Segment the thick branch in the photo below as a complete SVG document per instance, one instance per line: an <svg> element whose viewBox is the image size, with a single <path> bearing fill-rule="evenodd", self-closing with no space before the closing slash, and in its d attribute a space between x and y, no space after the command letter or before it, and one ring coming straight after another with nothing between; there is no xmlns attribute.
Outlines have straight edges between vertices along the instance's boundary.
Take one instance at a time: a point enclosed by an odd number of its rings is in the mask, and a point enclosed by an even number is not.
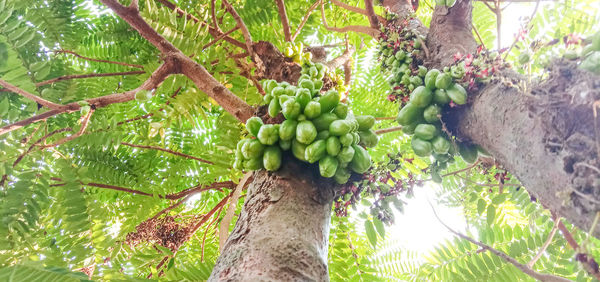
<svg viewBox="0 0 600 282"><path fill-rule="evenodd" d="M130 101L134 99L137 92L143 90L150 90L155 88L163 82L166 77L173 73L174 66L172 60L167 60L167 62L159 67L141 86L133 90L131 90L121 93L103 96L86 100L89 104L97 109L103 107L116 103L120 103ZM0 128L0 135L10 132L33 123L41 121L60 114L73 112L80 110L81 107L77 101L64 106L61 110L51 110L30 118L9 125L4 127Z"/></svg>
<svg viewBox="0 0 600 282"><path fill-rule="evenodd" d="M209 161L196 157L178 152L167 149L166 149L159 147L152 146L138 145L125 142L122 142L121 145L138 148L156 150L179 156L190 159L197 160L197 161L209 164L214 164L213 162Z"/></svg>
<svg viewBox="0 0 600 282"><path fill-rule="evenodd" d="M380 32L379 30L366 26L355 25L351 25L339 28L337 27L330 27L327 23L326 16L325 18L324 4L321 4L321 13L322 17L323 25L327 30L343 33L349 32L353 32L362 33L370 36L374 38L376 38L379 36Z"/></svg>
<svg viewBox="0 0 600 282"><path fill-rule="evenodd" d="M379 20L376 14L375 13L373 5L373 0L365 0L365 10L369 20L371 27L375 29L379 29L379 24L380 26Z"/></svg>
<svg viewBox="0 0 600 282"><path fill-rule="evenodd" d="M341 55L333 59L325 64L330 70L334 70L343 65L352 58L353 53L354 55L355 47L351 46L345 50Z"/></svg>
<svg viewBox="0 0 600 282"><path fill-rule="evenodd" d="M0 79L0 85L13 92L31 100L43 106L53 110L61 110L65 108L65 106L48 101L40 97L30 93L9 83L5 81Z"/></svg>
<svg viewBox="0 0 600 282"><path fill-rule="evenodd" d="M280 17L282 23L285 41L290 42L292 41L290 28L289 24L289 20L287 14L285 5L284 0L275 0L275 1L277 5Z"/></svg>
<svg viewBox="0 0 600 282"><path fill-rule="evenodd" d="M61 49L53 52L57 54L62 53L66 53L71 54L75 56L84 60L98 62L113 64L138 68L143 69L143 66L135 64L131 64L120 62L104 60L85 57L75 52L69 50Z"/></svg>

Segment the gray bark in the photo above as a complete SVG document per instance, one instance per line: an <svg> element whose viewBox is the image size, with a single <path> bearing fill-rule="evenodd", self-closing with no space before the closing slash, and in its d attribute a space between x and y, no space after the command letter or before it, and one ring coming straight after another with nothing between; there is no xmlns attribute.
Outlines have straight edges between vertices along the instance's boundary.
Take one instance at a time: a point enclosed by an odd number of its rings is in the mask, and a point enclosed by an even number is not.
<svg viewBox="0 0 600 282"><path fill-rule="evenodd" d="M291 157L284 158L282 168L274 174L263 170L254 173L254 181L250 184L242 211L234 229L228 239L208 281L328 281L327 255L331 210L334 192L332 183L318 175L318 169L295 160Z"/></svg>

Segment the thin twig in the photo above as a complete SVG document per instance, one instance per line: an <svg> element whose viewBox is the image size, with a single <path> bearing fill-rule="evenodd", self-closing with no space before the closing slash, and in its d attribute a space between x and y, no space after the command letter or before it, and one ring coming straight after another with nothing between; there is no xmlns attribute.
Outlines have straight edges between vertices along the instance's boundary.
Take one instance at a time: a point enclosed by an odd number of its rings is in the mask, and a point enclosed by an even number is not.
<svg viewBox="0 0 600 282"><path fill-rule="evenodd" d="M536 3L536 5L528 21L528 23L524 26L528 27L531 23L538 10L539 6L541 0L537 0ZM516 36L515 39L511 45L507 50L505 54L503 59L506 60L511 51L516 45L519 40L519 36Z"/></svg>
<svg viewBox="0 0 600 282"><path fill-rule="evenodd" d="M517 268L527 275L535 279L546 282L565 282L570 280L562 277L549 274L540 273L532 269L526 265L522 264L515 259L511 257L505 253L494 248L488 245L473 239L472 238L454 230L443 222L438 215L430 201L429 204L434 214L434 215L441 224L452 233L459 237L468 241L480 247L485 250L489 251L499 257L503 259Z"/></svg>
<svg viewBox="0 0 600 282"><path fill-rule="evenodd" d="M227 32L222 34L214 39L210 42L206 44L202 47L202 50L204 50L214 44L221 40L230 34L239 29L239 26L235 26L235 27Z"/></svg>
<svg viewBox="0 0 600 282"><path fill-rule="evenodd" d="M211 10L211 15L214 26L214 27L218 32L222 32L219 26L216 16L215 1L217 0L211 0L210 8Z"/></svg>
<svg viewBox="0 0 600 282"><path fill-rule="evenodd" d="M280 17L282 23L285 41L290 42L292 41L290 27L285 5L284 0L275 0L278 10Z"/></svg>
<svg viewBox="0 0 600 282"><path fill-rule="evenodd" d="M125 142L121 142L121 145L138 148L145 149L156 150L179 156L190 159L197 160L197 161L213 165L214 163L210 161L206 160L196 157L178 152L163 148L154 146L138 145Z"/></svg>
<svg viewBox="0 0 600 282"><path fill-rule="evenodd" d="M473 30L478 38L481 44L486 51L487 49L487 48L484 43L482 38L479 33L476 27L475 26L474 24L473 26Z"/></svg>
<svg viewBox="0 0 600 282"><path fill-rule="evenodd" d="M330 0L333 4L349 11L364 15L365 16L369 17L371 16L367 10L365 9L361 9L361 8L350 5L338 0ZM381 16L377 15L373 12L374 13L378 21L385 24L386 22L385 18ZM374 28L379 28L377 27L376 27Z"/></svg>
<svg viewBox="0 0 600 282"><path fill-rule="evenodd" d="M375 131L376 134L379 135L387 133L394 132L402 130L402 126L396 126L394 127L387 128L383 129L380 129Z"/></svg>
<svg viewBox="0 0 600 282"><path fill-rule="evenodd" d="M450 176L452 175L456 175L462 172L464 172L470 170L478 165L480 162L478 159L476 162L469 166L465 168L442 175L442 177Z"/></svg>
<svg viewBox="0 0 600 282"><path fill-rule="evenodd" d="M252 176L252 172L248 172L243 176L233 192L233 194L229 202L229 205L227 209L224 217L220 224L219 237L219 250L222 251L229 234L229 226L234 215L237 206L237 202L240 196L243 189L246 185L248 181Z"/></svg>
<svg viewBox="0 0 600 282"><path fill-rule="evenodd" d="M299 34L305 24L310 16L313 10L320 4L322 0L317 0L314 4L310 6L307 12L303 18L300 24L297 28L294 34L292 35L291 40L292 41L294 41Z"/></svg>
<svg viewBox="0 0 600 282"><path fill-rule="evenodd" d="M251 55L252 58L254 54L254 51L252 47L253 43L253 41L250 33L247 27L233 6L226 0L222 0L222 2L225 6L227 10L232 16L237 23L237 24L240 28L242 33L245 40L246 48L250 55Z"/></svg>
<svg viewBox="0 0 600 282"><path fill-rule="evenodd" d="M527 267L532 268L533 268L534 264L539 260L548 247L552 241L554 236L555 236L557 229L558 231L558 226L560 222L560 218L556 219L555 218L555 223L547 239L542 246L536 255L527 263Z"/></svg>
<svg viewBox="0 0 600 282"><path fill-rule="evenodd" d="M425 43L421 38L422 37L418 36L416 37L419 42L420 43L422 48L425 53L426 58L429 58L430 57L430 53L428 48Z"/></svg>
<svg viewBox="0 0 600 282"><path fill-rule="evenodd" d="M6 81L0 79L0 85L4 87L14 93L18 94L39 104L50 109L55 110L62 110L66 107L65 106L49 101L46 100L40 97L30 93L18 87L11 84Z"/></svg>
<svg viewBox="0 0 600 282"><path fill-rule="evenodd" d="M74 139L82 135L85 131L86 130L92 115L96 109L92 108L91 108L87 114L81 119L81 126L78 132L72 135L57 141L54 143L40 146L42 149L55 147L65 143Z"/></svg>
<svg viewBox="0 0 600 282"><path fill-rule="evenodd" d="M327 30L343 33L349 32L353 32L362 33L370 36L374 38L378 38L377 37L380 33L380 31L369 26L353 25L351 25L339 28L335 27L330 27L327 23L327 21L325 15L324 4L321 4L321 13L322 17L323 25Z"/></svg>
<svg viewBox="0 0 600 282"><path fill-rule="evenodd" d="M103 73L82 74L74 75L68 75L62 76L44 81L36 83L36 86L41 86L50 84L61 81L68 80L77 79L81 79L97 77L122 76L129 75L145 74L147 72L143 71L130 71L128 72Z"/></svg>
<svg viewBox="0 0 600 282"><path fill-rule="evenodd" d="M558 222L558 229L562 232L563 236L568 243L575 252L579 252L580 247L574 237L571 233L566 227L563 223L562 220L553 213L552 213ZM596 271L597 264L593 258L584 263L584 268L589 274L593 276L600 281L600 273Z"/></svg>
<svg viewBox="0 0 600 282"><path fill-rule="evenodd" d="M66 53L74 55L76 57L80 58L84 60L97 62L113 64L138 68L141 69L145 68L142 65L132 64L120 62L106 60L98 59L91 58L83 56L73 51L62 49L60 50L54 51L54 53L58 54L62 53Z"/></svg>

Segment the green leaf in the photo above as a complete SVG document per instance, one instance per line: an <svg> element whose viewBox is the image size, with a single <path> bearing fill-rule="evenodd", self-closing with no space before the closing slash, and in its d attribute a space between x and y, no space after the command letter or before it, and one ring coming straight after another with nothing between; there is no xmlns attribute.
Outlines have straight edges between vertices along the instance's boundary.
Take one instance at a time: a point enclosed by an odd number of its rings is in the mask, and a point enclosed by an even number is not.
<svg viewBox="0 0 600 282"><path fill-rule="evenodd" d="M492 203L496 205L503 203L506 199L508 194L504 193L506 194L501 194L496 196L492 199Z"/></svg>
<svg viewBox="0 0 600 282"><path fill-rule="evenodd" d="M383 222L381 222L378 218L374 218L373 221L373 222L378 234L382 237L380 238L385 238L385 228Z"/></svg>
<svg viewBox="0 0 600 282"><path fill-rule="evenodd" d="M494 222L496 214L496 210L494 205L489 205L487 209L487 224L491 226Z"/></svg>
<svg viewBox="0 0 600 282"><path fill-rule="evenodd" d="M484 199L479 199L477 203L477 210L478 214L480 214L481 215L485 209L487 205L487 204Z"/></svg>
<svg viewBox="0 0 600 282"><path fill-rule="evenodd" d="M377 235L373 224L370 220L366 220L368 221L365 221L364 226L367 237L372 247L375 248L377 243Z"/></svg>

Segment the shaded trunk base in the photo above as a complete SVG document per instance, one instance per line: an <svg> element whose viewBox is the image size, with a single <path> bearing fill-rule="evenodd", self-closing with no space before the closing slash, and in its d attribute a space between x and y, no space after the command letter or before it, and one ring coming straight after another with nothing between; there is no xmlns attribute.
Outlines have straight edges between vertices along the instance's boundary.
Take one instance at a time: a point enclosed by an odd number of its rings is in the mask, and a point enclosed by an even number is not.
<svg viewBox="0 0 600 282"><path fill-rule="evenodd" d="M335 185L330 180L320 177L315 167L301 163L289 156L284 156L282 169L272 174L263 170L255 172L254 180L249 187L243 209L234 229L228 239L208 281L328 281L327 254L331 211Z"/></svg>

